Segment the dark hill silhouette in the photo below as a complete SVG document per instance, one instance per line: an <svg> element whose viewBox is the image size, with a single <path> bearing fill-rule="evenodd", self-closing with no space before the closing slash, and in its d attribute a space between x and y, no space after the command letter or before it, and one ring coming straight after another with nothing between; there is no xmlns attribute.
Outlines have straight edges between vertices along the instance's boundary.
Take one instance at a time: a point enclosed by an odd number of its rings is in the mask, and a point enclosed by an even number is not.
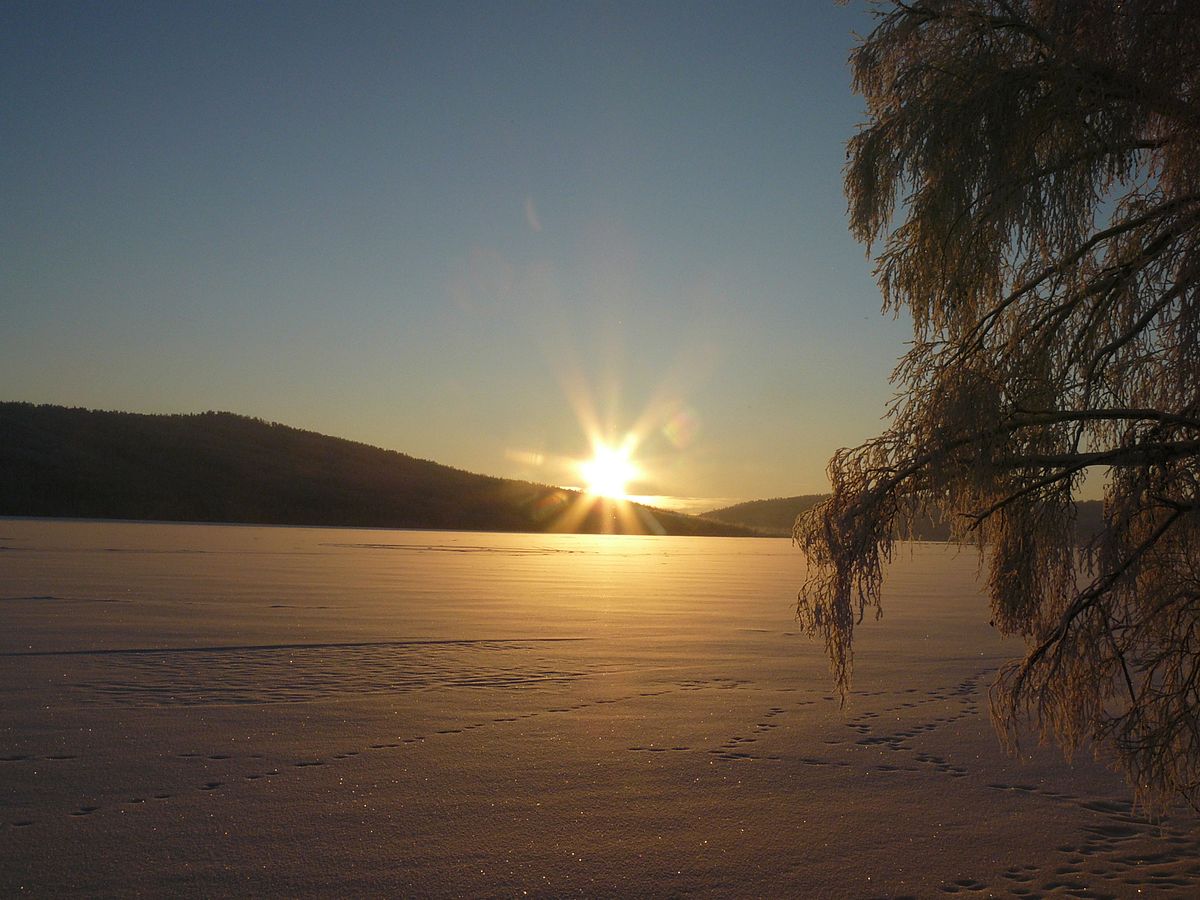
<svg viewBox="0 0 1200 900"><path fill-rule="evenodd" d="M753 532L738 525L628 504L619 516L620 504L553 487L474 474L396 452L225 412L184 415L148 415L0 402L0 515L274 524L506 531L570 531L742 536Z"/></svg>
<svg viewBox="0 0 1200 900"><path fill-rule="evenodd" d="M802 512L824 501L829 495L817 494L750 501L706 512L704 517L755 529L765 534L781 536L790 536L794 519ZM1080 541L1087 540L1098 532L1102 526L1103 506L1101 501L1092 500L1076 502L1076 530ZM946 523L927 518L915 524L914 535L918 540L944 541L949 538L950 529Z"/></svg>
<svg viewBox="0 0 1200 900"><path fill-rule="evenodd" d="M753 528L762 532L778 536L790 536L793 522L798 514L821 503L829 495L815 494L783 498L777 498L749 501L703 513L704 517Z"/></svg>

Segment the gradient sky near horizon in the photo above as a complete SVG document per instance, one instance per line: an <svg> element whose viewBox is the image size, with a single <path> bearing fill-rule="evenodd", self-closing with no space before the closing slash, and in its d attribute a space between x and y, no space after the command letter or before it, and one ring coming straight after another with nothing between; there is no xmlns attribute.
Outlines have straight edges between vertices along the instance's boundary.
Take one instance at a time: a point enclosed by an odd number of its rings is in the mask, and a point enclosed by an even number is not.
<svg viewBox="0 0 1200 900"><path fill-rule="evenodd" d="M374 444L470 470L555 484L573 483L569 460L590 456L589 429L617 442L632 428L644 476L631 491L693 500L692 510L740 500L824 491L828 456L879 431L892 368L912 333L908 321L882 316L869 260L847 232L841 183L846 141L864 115L850 88L846 55L872 22L865 6L822 3L6 3L0 6L0 399L144 412L228 410Z"/></svg>

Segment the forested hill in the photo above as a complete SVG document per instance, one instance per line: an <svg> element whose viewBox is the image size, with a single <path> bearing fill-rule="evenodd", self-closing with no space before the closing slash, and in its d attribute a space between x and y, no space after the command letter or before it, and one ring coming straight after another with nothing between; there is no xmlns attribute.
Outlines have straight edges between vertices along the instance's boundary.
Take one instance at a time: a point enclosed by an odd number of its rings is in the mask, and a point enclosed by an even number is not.
<svg viewBox="0 0 1200 900"><path fill-rule="evenodd" d="M621 516L619 504L552 487L474 474L395 452L229 413L213 412L191 415L148 415L0 402L0 515L502 531L651 532L685 535L744 535L752 532L741 526L627 504Z"/></svg>
<svg viewBox="0 0 1200 900"><path fill-rule="evenodd" d="M791 534L793 522L800 513L821 503L829 495L802 495L792 497L750 501L704 513L704 517L757 529L764 533L782 536ZM1098 532L1102 525L1103 504L1100 500L1079 501L1076 506L1076 531L1080 540L1086 540ZM945 522L937 522L928 518L916 524L915 533L918 540L944 541L949 538L950 529Z"/></svg>
<svg viewBox="0 0 1200 900"><path fill-rule="evenodd" d="M749 501L703 513L706 517L730 523L744 525L768 533L782 536L791 534L793 521L800 513L821 503L828 495L817 494Z"/></svg>

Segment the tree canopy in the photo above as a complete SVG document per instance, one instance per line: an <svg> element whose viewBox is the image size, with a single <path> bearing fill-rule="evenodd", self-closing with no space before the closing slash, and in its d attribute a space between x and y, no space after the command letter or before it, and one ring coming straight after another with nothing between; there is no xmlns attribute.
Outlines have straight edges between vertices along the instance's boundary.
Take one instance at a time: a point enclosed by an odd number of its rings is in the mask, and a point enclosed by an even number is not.
<svg viewBox="0 0 1200 900"><path fill-rule="evenodd" d="M954 538L981 546L995 627L1026 639L1026 655L1002 670L992 690L993 717L1010 743L1026 716L1070 751L1089 741L1110 748L1141 796L1149 801L1180 795L1200 803L1200 54L1200 4L1187 0L916 0L880 7L875 29L851 54L854 87L866 101L868 120L849 141L845 177L851 231L875 256L885 311L911 313L915 339L892 376L897 390L884 433L856 448L839 451L829 465L832 499L797 520L793 537L810 559L797 607L802 626L824 637L840 688L849 684L853 626L879 605L882 570L907 522L930 512L954 521ZM1081 550L1073 539L1072 500L1089 472L1104 482L1105 528Z"/></svg>

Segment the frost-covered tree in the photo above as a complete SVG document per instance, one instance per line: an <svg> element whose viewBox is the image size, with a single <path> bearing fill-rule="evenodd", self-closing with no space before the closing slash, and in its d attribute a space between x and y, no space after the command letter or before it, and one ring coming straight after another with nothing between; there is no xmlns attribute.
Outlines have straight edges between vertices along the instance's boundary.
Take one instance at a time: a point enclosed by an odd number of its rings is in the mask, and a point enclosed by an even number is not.
<svg viewBox="0 0 1200 900"><path fill-rule="evenodd" d="M916 340L898 365L886 432L830 461L832 499L796 522L794 537L811 562L797 602L801 625L825 639L840 688L848 685L854 625L880 601L881 571L906 523L927 512L952 520L956 539L982 547L995 627L1026 638L1026 656L1003 670L992 692L993 716L1008 741L1026 716L1069 750L1087 741L1110 746L1144 800L1182 794L1195 806L1200 796L1200 2L1182 0L915 0L878 9L876 27L851 55L855 89L865 98L869 120L849 142L845 180L852 233L878 252L876 273L887 311L911 313ZM1073 539L1073 494L1089 471L1105 483L1105 529L1081 551Z"/></svg>

